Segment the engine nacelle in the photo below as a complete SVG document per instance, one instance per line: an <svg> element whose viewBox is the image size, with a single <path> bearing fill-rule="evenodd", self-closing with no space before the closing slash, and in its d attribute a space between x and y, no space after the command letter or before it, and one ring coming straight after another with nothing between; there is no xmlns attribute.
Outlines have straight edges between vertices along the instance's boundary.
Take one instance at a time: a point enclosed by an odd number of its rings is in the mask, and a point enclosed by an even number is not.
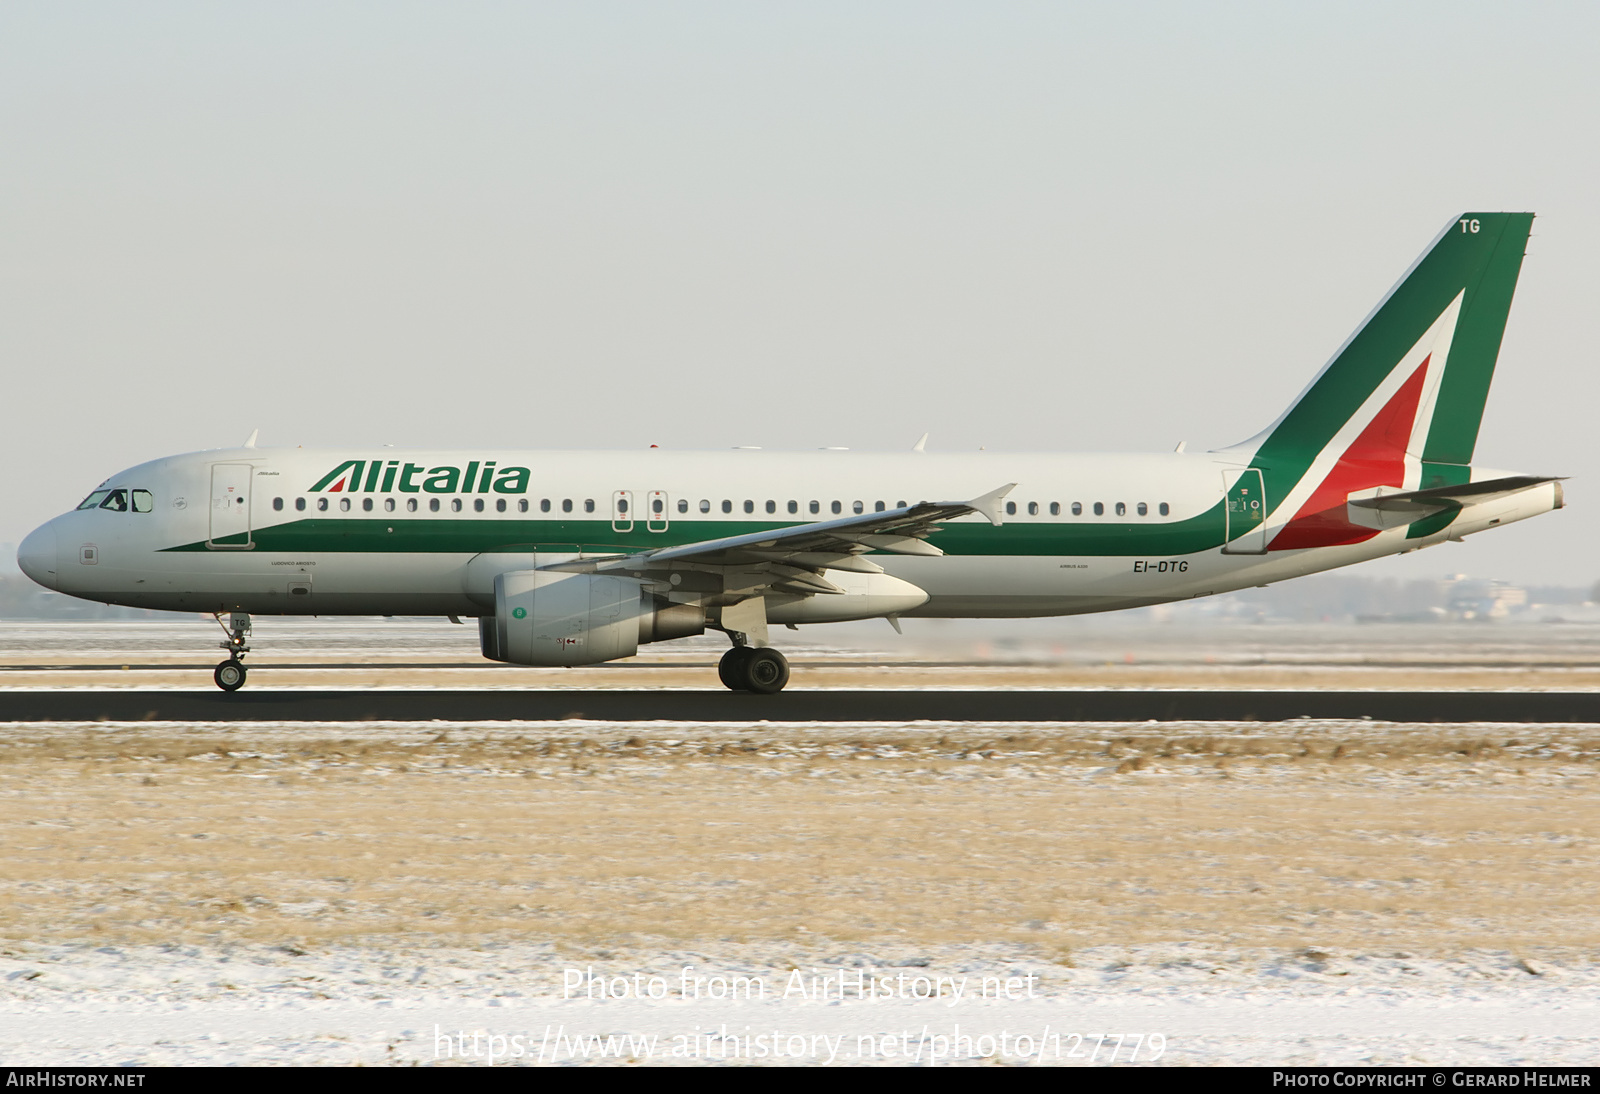
<svg viewBox="0 0 1600 1094"><path fill-rule="evenodd" d="M495 615L479 619L482 652L486 658L511 663L542 666L571 666L600 663L634 655L639 644L705 633L705 611L691 606L657 603L637 580L606 575L568 573L534 570L502 572L493 578Z"/></svg>

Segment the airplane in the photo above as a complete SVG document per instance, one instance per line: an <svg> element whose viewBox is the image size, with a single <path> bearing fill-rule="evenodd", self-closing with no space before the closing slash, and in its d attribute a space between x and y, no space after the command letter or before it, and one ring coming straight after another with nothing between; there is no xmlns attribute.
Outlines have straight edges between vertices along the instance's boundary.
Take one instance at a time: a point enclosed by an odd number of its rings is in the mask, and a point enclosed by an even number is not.
<svg viewBox="0 0 1600 1094"><path fill-rule="evenodd" d="M1473 466L1476 438L1533 219L1532 213L1469 213L1453 219L1285 412L1254 438L1213 452L1109 455L926 452L924 438L910 452L672 452L311 450L240 447L159 458L111 476L74 508L30 533L17 551L20 569L46 588L108 604L213 614L227 635L213 680L227 692L244 685L252 615L423 615L478 618L483 656L526 666L579 666L630 657L644 644L721 631L731 640L718 674L730 690L778 693L791 677L770 627L871 619L1056 616L1134 608L1247 588L1443 543L1564 507L1562 479Z"/></svg>

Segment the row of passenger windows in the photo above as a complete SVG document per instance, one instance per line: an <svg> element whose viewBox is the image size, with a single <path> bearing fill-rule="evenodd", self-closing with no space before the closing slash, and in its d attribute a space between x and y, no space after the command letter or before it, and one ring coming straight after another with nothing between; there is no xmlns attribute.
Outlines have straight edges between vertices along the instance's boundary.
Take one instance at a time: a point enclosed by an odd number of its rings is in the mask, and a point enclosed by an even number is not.
<svg viewBox="0 0 1600 1094"><path fill-rule="evenodd" d="M120 512L130 511L144 513L153 511L153 494L145 489L114 489L93 491L76 509L85 510L97 508Z"/></svg>
<svg viewBox="0 0 1600 1094"><path fill-rule="evenodd" d="M330 511L332 499L324 496L315 499L315 510L321 512ZM363 497L359 508L366 513L377 509L377 498ZM427 511L437 513L445 509L441 499L436 497L428 499ZM386 496L382 501L382 511L393 513L397 510L396 498ZM354 508L352 497L338 498L338 511L349 512ZM448 505L450 512L462 512L465 508L462 498L451 498ZM404 509L408 512L419 512L419 498L406 498ZM494 510L501 513L508 512L508 501L503 497L494 500ZM486 512L486 499L474 498L472 504L473 512ZM307 498L294 498L294 509L302 513L308 509ZM516 511L526 513L530 506L528 498L516 501ZM274 497L272 503L273 511L282 511L285 506L283 497ZM591 498L583 502L585 512L595 512L595 503ZM570 499L563 502L564 511L571 512L573 503ZM543 502L544 511L549 512L549 500Z"/></svg>
<svg viewBox="0 0 1600 1094"><path fill-rule="evenodd" d="M652 497L649 502L650 518L660 518L666 511L666 503L663 497ZM615 513L626 520L630 508L628 498L615 500ZM360 499L360 510L374 512L380 500L369 496ZM436 513L444 510L444 500L435 497L427 499L427 511ZM808 515L822 515L824 503L811 499L805 508ZM333 499L323 496L315 499L315 511L329 511ZM511 509L507 498L493 499L494 512L505 513ZM471 498L472 511L481 513L487 510L487 498ZM462 512L465 507L463 498L453 498L448 501L449 512ZM338 510L346 512L353 510L355 498L338 498ZM802 503L790 500L783 506L788 515L799 515ZM767 499L761 507L766 514L778 514L779 502ZM405 498L405 512L419 512L420 498ZM382 511L397 511L397 498L381 498ZM835 500L827 503L830 514L841 515L846 503ZM857 500L850 503L850 511L856 515L866 512L867 502ZM559 508L562 513L575 512L574 499L560 499ZM1140 517L1149 516L1150 506L1145 501L1134 505L1134 512ZM702 498L698 504L699 513L706 514L713 512L713 501ZM553 512L555 504L551 499L540 499L538 507L541 513ZM1027 502L1026 513L1031 516L1041 515L1041 502ZM742 513L755 514L758 502L747 499L742 502ZM530 512L530 498L515 501L515 512ZM596 511L595 499L582 499L582 512L591 514ZM690 513L690 500L679 498L676 503L677 513ZM727 499L720 501L720 511L725 514L734 513L735 503ZM294 510L302 512L308 509L308 499L300 497L293 500ZM1128 515L1128 503L1116 502L1113 513L1119 517ZM1092 515L1103 516L1107 512L1105 503L1093 502ZM1070 504L1071 516L1082 516L1085 508L1079 501ZM1048 515L1061 516L1061 502L1049 502ZM1018 502L1006 502L1006 515L1018 515ZM271 505L275 511L283 511L285 504L283 497L275 497ZM887 511L888 502L880 500L872 503L874 512ZM1168 502L1157 505L1159 516L1170 515ZM92 508L97 495L92 495L78 508ZM144 495L146 505L150 504L148 492L134 491L135 495ZM114 508L109 497L100 507ZM906 501L895 502L895 508L906 508Z"/></svg>
<svg viewBox="0 0 1600 1094"><path fill-rule="evenodd" d="M1149 516L1150 508L1147 502L1137 502L1134 508L1139 517ZM1128 504L1123 502L1118 502L1113 504L1115 516L1128 516ZM1092 507L1093 516L1105 516L1106 507L1104 502L1093 502ZM1073 502L1070 506L1071 516L1082 516L1085 508L1081 502ZM1040 503L1028 502L1026 507L1028 515L1040 515ZM1057 502L1051 502L1048 506L1049 515L1058 516L1061 512L1061 505ZM1170 515L1170 505L1162 501L1157 507L1159 515L1164 517ZM1007 515L1016 515L1018 511L1018 504L1014 502L1007 502L1005 507Z"/></svg>

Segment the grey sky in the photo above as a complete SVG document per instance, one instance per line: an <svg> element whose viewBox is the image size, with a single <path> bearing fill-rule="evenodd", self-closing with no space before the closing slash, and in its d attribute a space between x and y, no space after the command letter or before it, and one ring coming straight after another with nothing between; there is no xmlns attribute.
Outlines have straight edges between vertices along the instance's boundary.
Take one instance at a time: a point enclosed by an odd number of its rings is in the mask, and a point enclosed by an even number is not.
<svg viewBox="0 0 1600 1094"><path fill-rule="evenodd" d="M1455 570L1534 583L1590 583L1599 521L1592 508L1595 320L1600 142L1600 6L1565 5L1061 4L143 4L0 5L0 453L7 469L0 540L16 540L119 468L167 453L235 444L259 426L263 444L420 446L902 448L930 429L934 448L1121 450L1215 447L1244 439L1274 418L1447 220L1465 210L1530 209L1539 214L1479 445L1479 463L1568 476L1571 509L1470 541L1364 567L1368 575L1429 576Z"/></svg>

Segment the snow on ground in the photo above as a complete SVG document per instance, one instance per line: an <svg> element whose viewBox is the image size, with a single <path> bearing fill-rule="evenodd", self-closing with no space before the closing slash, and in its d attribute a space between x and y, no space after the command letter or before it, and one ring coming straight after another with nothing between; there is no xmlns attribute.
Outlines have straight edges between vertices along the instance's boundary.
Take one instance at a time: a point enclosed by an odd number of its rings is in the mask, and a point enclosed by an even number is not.
<svg viewBox="0 0 1600 1094"><path fill-rule="evenodd" d="M947 946L897 952L723 944L694 950L644 949L557 954L547 945L510 945L477 948L338 947L310 952L278 947L28 947L0 956L0 1054L8 1065L338 1064L797 1063L939 1064L995 1062L1098 1066L1137 1064L1580 1065L1600 1058L1600 968L1593 961L1539 962L1504 953L1472 952L1450 959L1331 952L1253 953L1182 944L1080 950L1069 968L1002 947Z"/></svg>

